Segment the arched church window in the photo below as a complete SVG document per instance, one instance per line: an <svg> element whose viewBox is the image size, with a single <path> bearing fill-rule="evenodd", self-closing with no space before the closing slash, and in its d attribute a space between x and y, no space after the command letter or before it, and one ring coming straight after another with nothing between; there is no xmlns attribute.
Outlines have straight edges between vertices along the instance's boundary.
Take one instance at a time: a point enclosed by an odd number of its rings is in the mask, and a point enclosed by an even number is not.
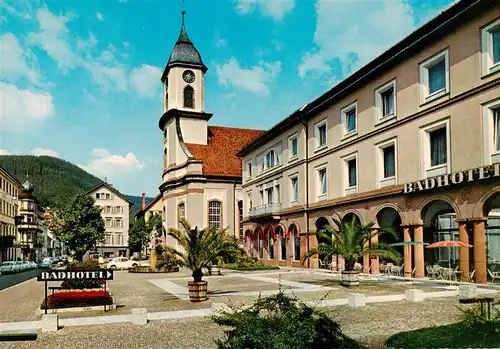
<svg viewBox="0 0 500 349"><path fill-rule="evenodd" d="M190 86L186 86L184 89L184 107L187 108L194 108L194 89Z"/></svg>
<svg viewBox="0 0 500 349"><path fill-rule="evenodd" d="M185 220L185 205L184 203L180 203L177 208L178 224L178 226L179 230L182 226L181 222L184 218Z"/></svg>

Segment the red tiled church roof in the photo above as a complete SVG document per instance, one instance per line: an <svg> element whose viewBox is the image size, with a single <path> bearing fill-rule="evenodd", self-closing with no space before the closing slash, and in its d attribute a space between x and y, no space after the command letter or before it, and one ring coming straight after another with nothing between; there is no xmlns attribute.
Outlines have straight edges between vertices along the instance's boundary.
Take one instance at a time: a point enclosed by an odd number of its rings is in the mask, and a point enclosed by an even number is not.
<svg viewBox="0 0 500 349"><path fill-rule="evenodd" d="M208 126L208 144L204 145L188 143L186 145L196 160L202 160L202 166L203 174L209 176L240 177L242 174L242 165L241 158L236 155L242 148L257 137L266 132L261 130L233 128L214 126Z"/></svg>

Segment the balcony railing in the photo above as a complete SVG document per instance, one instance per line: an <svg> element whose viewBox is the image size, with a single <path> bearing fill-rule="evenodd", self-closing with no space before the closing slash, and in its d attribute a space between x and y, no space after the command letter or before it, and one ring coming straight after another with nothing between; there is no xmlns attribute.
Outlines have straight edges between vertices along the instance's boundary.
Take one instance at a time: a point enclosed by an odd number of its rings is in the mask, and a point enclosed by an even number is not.
<svg viewBox="0 0 500 349"><path fill-rule="evenodd" d="M261 216L262 215L267 215L280 212L281 208L281 203L271 203L273 204L269 204L253 207L249 210L249 217Z"/></svg>

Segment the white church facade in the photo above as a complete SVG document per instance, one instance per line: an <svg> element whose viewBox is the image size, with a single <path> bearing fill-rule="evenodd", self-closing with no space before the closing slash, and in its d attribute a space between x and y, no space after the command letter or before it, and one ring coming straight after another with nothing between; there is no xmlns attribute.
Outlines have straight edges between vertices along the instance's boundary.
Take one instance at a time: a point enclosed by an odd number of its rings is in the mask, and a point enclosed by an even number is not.
<svg viewBox="0 0 500 349"><path fill-rule="evenodd" d="M188 36L185 28L183 15L181 30L161 78L164 88L164 112L159 121L159 127L163 134L164 145L163 150L164 164L160 189L162 200L162 212L165 231L171 228L180 228L180 222L184 217L192 226L205 227L227 228L228 232L241 240L243 239L242 220L243 206L241 158L236 155L244 146L264 132L257 130L212 126L207 125L212 115L204 111L204 76L207 70L198 51ZM176 241L167 235L166 244L176 246Z"/></svg>

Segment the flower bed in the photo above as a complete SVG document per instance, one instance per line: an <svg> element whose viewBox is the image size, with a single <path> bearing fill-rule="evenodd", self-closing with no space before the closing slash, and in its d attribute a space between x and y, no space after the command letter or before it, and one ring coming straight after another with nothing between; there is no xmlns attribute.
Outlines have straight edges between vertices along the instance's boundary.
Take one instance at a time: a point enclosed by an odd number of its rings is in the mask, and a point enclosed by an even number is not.
<svg viewBox="0 0 500 349"><path fill-rule="evenodd" d="M163 273L178 272L180 267L176 266L172 266L164 267L160 269L154 269L148 266L138 266L136 267L130 268L129 267L128 272L133 273Z"/></svg>
<svg viewBox="0 0 500 349"><path fill-rule="evenodd" d="M113 305L113 299L111 295L108 291L100 290L91 290L89 291L62 291L48 296L47 309L53 309L62 308L81 307ZM41 305L41 309L45 309L45 299Z"/></svg>

